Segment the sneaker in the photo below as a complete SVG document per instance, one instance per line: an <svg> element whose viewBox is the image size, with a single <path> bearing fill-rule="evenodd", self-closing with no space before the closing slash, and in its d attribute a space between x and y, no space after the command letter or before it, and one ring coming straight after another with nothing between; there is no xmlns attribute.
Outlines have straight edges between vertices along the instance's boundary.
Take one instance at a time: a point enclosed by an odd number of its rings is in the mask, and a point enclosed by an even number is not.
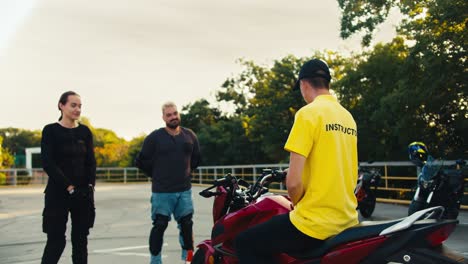
<svg viewBox="0 0 468 264"><path fill-rule="evenodd" d="M186 264L190 264L193 258L193 250L187 250L185 256L185 262Z"/></svg>
<svg viewBox="0 0 468 264"><path fill-rule="evenodd" d="M153 255L151 255L150 264L162 264L162 257L160 252L157 256Z"/></svg>

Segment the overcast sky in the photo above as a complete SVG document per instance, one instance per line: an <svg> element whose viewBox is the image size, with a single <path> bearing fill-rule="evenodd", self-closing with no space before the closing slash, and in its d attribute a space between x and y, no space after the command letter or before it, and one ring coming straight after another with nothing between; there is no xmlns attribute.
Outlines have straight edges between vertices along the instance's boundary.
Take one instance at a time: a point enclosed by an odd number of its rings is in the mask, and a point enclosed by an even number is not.
<svg viewBox="0 0 468 264"><path fill-rule="evenodd" d="M55 122L58 117L57 102L61 93L67 90L73 90L80 94L83 102L82 116L89 117L93 126L110 129L127 139L149 132L163 125L160 108L164 102L170 100L181 106L202 98L213 100L215 92L227 77L235 76L241 70L235 60L242 58L253 60L258 64L270 65L273 61L289 54L297 56L309 56L318 50L329 49L345 53L361 51L359 36L345 41L339 38L340 11L336 0L229 0L0 0L0 128L11 127L30 129L41 129L47 123ZM394 25L397 21L396 16L378 30L376 41L389 41L394 35Z"/></svg>

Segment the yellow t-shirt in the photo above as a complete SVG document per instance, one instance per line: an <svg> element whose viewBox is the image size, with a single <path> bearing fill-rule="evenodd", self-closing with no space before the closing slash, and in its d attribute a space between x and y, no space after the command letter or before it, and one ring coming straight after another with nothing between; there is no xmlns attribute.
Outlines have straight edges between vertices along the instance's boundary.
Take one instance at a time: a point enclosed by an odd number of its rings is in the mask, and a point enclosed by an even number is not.
<svg viewBox="0 0 468 264"><path fill-rule="evenodd" d="M307 158L302 175L302 180L305 192L301 199L290 214L290 220L295 227L305 234L318 239L325 239L340 232L349 227L358 224L357 201L354 192L357 180L358 169L357 150L357 127L352 115L343 107L337 101L332 95L320 95L311 103L303 107L296 113L295 121L285 146L285 150L299 154Z"/></svg>

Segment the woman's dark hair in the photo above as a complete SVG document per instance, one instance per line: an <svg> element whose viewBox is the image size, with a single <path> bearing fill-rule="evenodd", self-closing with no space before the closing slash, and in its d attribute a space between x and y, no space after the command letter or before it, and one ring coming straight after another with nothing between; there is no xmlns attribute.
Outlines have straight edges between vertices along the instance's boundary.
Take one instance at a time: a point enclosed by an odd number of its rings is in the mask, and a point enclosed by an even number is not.
<svg viewBox="0 0 468 264"><path fill-rule="evenodd" d="M74 95L79 96L76 92L72 91L68 91L64 93L60 96L60 97L58 105L58 109L61 111L60 106L60 102L63 106L64 105L68 102L68 97ZM59 121L62 120L63 115L62 112L60 118L59 116Z"/></svg>

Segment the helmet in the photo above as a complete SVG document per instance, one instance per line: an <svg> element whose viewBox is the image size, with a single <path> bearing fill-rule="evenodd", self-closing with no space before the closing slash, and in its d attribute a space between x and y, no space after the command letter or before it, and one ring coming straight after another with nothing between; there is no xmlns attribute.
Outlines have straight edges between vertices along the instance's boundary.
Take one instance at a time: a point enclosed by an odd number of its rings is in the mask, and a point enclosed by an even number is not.
<svg viewBox="0 0 468 264"><path fill-rule="evenodd" d="M422 166L426 162L428 154L428 152L427 148L425 144L421 142L413 142L408 145L409 160L410 159L415 165L420 166Z"/></svg>

